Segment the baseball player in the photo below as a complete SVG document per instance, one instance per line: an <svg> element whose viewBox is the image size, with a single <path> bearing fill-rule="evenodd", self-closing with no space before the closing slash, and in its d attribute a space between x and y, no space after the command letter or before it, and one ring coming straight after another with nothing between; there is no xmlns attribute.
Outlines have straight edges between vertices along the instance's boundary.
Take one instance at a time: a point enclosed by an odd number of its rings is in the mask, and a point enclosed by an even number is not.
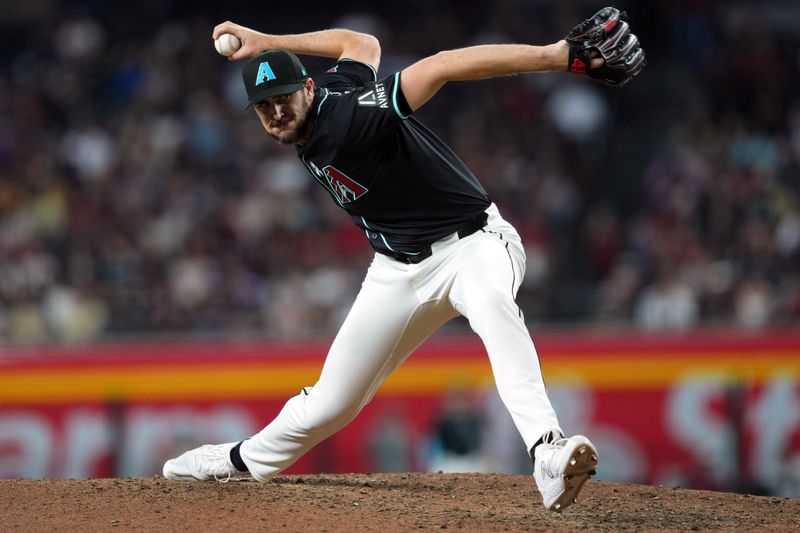
<svg viewBox="0 0 800 533"><path fill-rule="evenodd" d="M644 53L619 10L607 7L574 28L566 39L546 46L484 45L437 53L389 76L377 76L381 49L375 37L339 28L297 35L266 35L227 21L215 27L213 38L228 33L237 36L242 46L230 59L247 59L242 71L249 101L267 134L283 144L295 144L300 162L358 226L376 252L354 304L330 348L318 381L289 400L274 420L254 436L241 442L201 446L165 463L163 473L167 479L228 480L231 476L248 475L263 483L284 470L308 450L349 423L371 399L380 385L425 339L452 318L463 314L486 347L498 390L533 459L535 480L546 508L559 512L572 503L598 464L598 452L588 438L579 435L565 438L546 392L537 353L515 300L525 269L525 257L518 233L501 215L478 180L450 148L413 115L449 81L485 79L504 75L563 70L584 74L613 85L624 85L644 67ZM313 80L295 54L336 58L336 64Z"/></svg>

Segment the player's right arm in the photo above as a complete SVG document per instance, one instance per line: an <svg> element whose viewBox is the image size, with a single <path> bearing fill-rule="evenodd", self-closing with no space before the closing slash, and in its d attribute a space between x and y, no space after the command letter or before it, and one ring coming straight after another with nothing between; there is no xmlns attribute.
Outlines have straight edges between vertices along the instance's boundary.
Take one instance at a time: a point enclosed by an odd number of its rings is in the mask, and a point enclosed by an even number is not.
<svg viewBox="0 0 800 533"><path fill-rule="evenodd" d="M215 39L226 32L237 36L242 44L240 49L228 58L235 60L245 59L256 55L267 49L284 49L299 55L308 55L341 59L346 58L372 66L377 71L379 66L381 51L379 41L370 35L345 29L332 29L300 34L279 35L262 33L229 21L216 25L211 36Z"/></svg>

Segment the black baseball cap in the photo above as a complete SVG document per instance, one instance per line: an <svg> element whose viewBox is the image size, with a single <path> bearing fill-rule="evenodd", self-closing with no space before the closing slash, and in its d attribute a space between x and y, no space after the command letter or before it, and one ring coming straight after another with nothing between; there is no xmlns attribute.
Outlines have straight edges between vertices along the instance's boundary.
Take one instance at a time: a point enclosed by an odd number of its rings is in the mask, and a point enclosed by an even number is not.
<svg viewBox="0 0 800 533"><path fill-rule="evenodd" d="M242 66L242 75L248 97L248 108L272 96L288 94L296 91L303 87L305 80L309 77L305 68L294 53L284 50L267 50L251 58Z"/></svg>

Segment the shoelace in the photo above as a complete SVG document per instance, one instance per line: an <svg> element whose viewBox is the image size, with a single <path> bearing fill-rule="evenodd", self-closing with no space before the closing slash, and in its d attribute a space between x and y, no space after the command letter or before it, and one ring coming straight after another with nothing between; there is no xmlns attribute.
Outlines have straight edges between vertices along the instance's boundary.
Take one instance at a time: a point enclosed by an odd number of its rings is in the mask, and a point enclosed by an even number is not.
<svg viewBox="0 0 800 533"><path fill-rule="evenodd" d="M551 478L556 477L553 472L551 468L550 461L542 461L541 468L546 475ZM555 448L562 448L567 444L568 439L564 437L554 441L546 444ZM551 454L551 459L553 457Z"/></svg>
<svg viewBox="0 0 800 533"><path fill-rule="evenodd" d="M226 483L231 479L232 473L230 468L227 464L227 458L225 453L215 446L208 446L204 453L198 453L194 455L194 465L197 470L210 472L213 476L215 480L221 483Z"/></svg>

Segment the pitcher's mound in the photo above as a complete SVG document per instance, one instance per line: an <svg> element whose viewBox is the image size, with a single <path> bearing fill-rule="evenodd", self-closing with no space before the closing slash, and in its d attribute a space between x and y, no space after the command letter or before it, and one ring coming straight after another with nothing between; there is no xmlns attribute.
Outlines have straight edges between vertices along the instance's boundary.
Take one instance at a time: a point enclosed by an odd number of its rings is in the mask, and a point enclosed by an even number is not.
<svg viewBox="0 0 800 533"><path fill-rule="evenodd" d="M0 480L0 531L193 531L378 531L382 533L418 530L483 531L616 531L763 530L784 532L800 530L800 500L589 481L583 489L579 502L558 515L544 509L531 476L490 474L409 474L386 474L294 476L279 477L266 484L234 479L225 484L213 482L175 482L157 478L74 480Z"/></svg>

